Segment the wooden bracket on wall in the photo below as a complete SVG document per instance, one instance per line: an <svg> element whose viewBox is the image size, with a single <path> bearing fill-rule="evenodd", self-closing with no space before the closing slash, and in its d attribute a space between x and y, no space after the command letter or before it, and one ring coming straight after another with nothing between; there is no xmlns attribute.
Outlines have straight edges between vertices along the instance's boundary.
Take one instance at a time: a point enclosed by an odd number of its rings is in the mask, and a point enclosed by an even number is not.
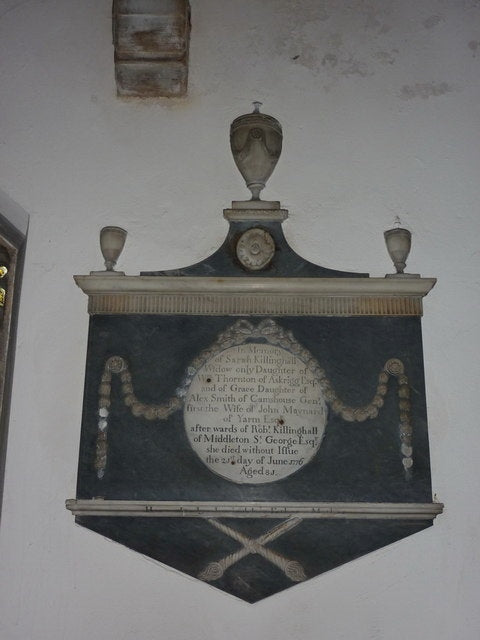
<svg viewBox="0 0 480 640"><path fill-rule="evenodd" d="M190 36L190 6L188 0L113 0L113 42L115 49L115 73L117 88L117 95L139 97L179 97L185 95L187 91L189 42Z"/></svg>

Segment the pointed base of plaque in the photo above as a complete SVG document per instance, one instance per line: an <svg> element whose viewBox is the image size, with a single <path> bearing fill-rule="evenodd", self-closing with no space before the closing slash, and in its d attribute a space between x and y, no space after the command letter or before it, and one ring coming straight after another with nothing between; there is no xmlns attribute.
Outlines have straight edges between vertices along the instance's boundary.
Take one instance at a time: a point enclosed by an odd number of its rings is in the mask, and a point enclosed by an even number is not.
<svg viewBox="0 0 480 640"><path fill-rule="evenodd" d="M142 517L81 517L76 518L77 523L166 565L247 602L254 603L399 540L431 526L431 521L399 520L304 520L272 542L261 545L260 554L245 549L242 544L221 532L206 519L182 517L161 519ZM273 528L282 527L282 520L248 519L223 519L214 521L237 534L238 539L263 540Z"/></svg>

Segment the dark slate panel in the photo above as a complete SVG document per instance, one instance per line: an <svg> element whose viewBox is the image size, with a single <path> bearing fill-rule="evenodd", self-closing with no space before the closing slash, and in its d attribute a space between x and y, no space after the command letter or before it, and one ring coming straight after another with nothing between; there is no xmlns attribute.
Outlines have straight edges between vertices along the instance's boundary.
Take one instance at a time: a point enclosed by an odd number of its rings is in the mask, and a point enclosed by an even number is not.
<svg viewBox="0 0 480 640"><path fill-rule="evenodd" d="M379 373L388 358L399 357L404 363L411 387L414 457L414 466L411 480L405 479L399 448L396 382L391 379L385 403L377 418L363 423L348 423L330 411L327 427L320 450L311 462L294 474L280 481L258 485L240 485L224 479L211 472L199 459L188 443L183 425L183 411L178 411L165 421L151 421L133 417L122 401L119 381L114 375L109 434L109 452L105 478L98 479L93 468L97 428L98 388L105 359L112 355L120 355L128 359L137 397L143 402L158 403L171 397L182 380L189 362L201 351L213 343L217 335L237 319L229 317L169 316L96 316L91 319L88 353L78 480L78 498L104 497L108 499L185 500L286 500L418 502L431 502L430 476L420 322L419 318L384 317L324 318L292 317L274 318L279 325L293 332L296 339L312 352L326 372L338 394L345 402L354 406L368 403L374 395Z"/></svg>

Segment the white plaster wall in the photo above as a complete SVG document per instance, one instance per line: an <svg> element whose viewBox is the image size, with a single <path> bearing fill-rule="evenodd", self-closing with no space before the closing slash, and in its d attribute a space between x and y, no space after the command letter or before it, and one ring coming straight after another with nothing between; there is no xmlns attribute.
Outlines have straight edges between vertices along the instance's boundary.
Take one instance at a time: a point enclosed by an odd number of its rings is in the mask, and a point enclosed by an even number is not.
<svg viewBox="0 0 480 640"><path fill-rule="evenodd" d="M193 18L189 96L182 100L121 101L115 98L111 40L110 0L1 0L0 7L0 189L31 215L21 308L0 543L0 640L147 640L161 638L176 640L399 639L472 640L480 638L479 529L478 325L479 321L479 141L480 7L478 0L297 0L191 0ZM263 197L280 200L292 213L284 228L293 247L309 259L330 267L381 275L392 269L381 236L398 214L415 235L409 270L440 279L425 303L424 336L434 490L447 509L432 528L252 606L155 563L76 525L63 500L74 497L87 332L86 299L73 283L72 274L102 268L97 231L107 223L125 226L130 234L119 266L128 272L182 266L207 256L220 244L227 229L220 212L230 201L247 195L229 154L228 129L231 119L248 110L253 99L264 101L264 110L278 117L284 128L284 153Z"/></svg>

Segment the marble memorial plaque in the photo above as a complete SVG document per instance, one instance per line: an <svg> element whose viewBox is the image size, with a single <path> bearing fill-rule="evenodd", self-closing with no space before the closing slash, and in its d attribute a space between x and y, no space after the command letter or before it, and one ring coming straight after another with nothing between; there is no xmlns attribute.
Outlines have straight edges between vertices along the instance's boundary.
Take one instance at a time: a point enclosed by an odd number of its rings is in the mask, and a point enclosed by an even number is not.
<svg viewBox="0 0 480 640"><path fill-rule="evenodd" d="M442 506L431 503L420 322L418 317L304 314L239 316L187 314L133 314L94 313L91 320L77 494L77 499L68 503L78 523L241 598L251 603L430 525ZM105 301L106 309L115 303L113 297Z"/></svg>
<svg viewBox="0 0 480 640"><path fill-rule="evenodd" d="M328 269L304 260L289 247L281 226L288 216L278 203L259 201L259 195L280 154L282 138L279 121L258 112L258 104L254 112L233 121L231 141L234 158L253 195L253 201L236 202L224 214L230 226L223 246L205 261L178 270L149 272L130 277L112 270L126 235L118 226L102 229L101 244L108 270L75 278L89 299L90 323L76 498L66 502L79 524L246 601L252 603L432 525L443 506L432 501L421 331L422 300L436 280L400 274L385 278ZM410 238L408 230L392 230L388 238L397 269L403 269Z"/></svg>

